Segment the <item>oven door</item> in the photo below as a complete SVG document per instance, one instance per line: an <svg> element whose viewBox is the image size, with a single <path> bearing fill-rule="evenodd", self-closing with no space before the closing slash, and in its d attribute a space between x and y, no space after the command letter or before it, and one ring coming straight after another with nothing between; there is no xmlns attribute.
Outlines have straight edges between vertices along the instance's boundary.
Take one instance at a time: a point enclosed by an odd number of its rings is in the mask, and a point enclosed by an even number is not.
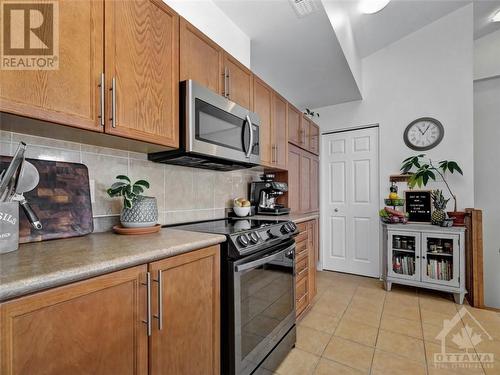
<svg viewBox="0 0 500 375"><path fill-rule="evenodd" d="M259 146L259 119L257 115L229 100L191 81L186 81L187 89L187 125L187 151L240 162L258 164L260 163Z"/></svg>
<svg viewBox="0 0 500 375"><path fill-rule="evenodd" d="M228 349L233 350L231 363L235 373L239 375L251 373L295 324L295 296L294 267L295 243L293 239L284 244L276 246L256 255L231 263L234 291L234 309L232 318L233 344Z"/></svg>

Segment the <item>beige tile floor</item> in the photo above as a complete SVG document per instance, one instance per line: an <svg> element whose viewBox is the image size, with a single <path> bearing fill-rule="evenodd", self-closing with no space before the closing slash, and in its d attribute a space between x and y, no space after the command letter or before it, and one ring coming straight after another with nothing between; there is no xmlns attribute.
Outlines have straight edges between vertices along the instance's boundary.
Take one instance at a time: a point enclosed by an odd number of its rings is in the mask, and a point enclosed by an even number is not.
<svg viewBox="0 0 500 375"><path fill-rule="evenodd" d="M439 367L434 361L434 353L441 353L441 341L435 338L443 328L443 319L451 320L462 307L454 303L451 295L395 285L391 292L386 292L380 280L332 272L318 272L318 293L311 309L298 323L296 346L276 371L281 375L304 375L308 374L335 375L379 374L384 375L405 375L420 374L427 375L478 374L500 374L500 313L472 308L464 305L473 316L464 315L451 330L444 343L447 353L465 353L464 349L454 342L453 337L458 334L470 346L468 354L493 353L493 361L486 357L475 368ZM481 334L480 340L470 340L476 334ZM465 331L466 326L472 327L472 331ZM484 331L476 324L482 325Z"/></svg>

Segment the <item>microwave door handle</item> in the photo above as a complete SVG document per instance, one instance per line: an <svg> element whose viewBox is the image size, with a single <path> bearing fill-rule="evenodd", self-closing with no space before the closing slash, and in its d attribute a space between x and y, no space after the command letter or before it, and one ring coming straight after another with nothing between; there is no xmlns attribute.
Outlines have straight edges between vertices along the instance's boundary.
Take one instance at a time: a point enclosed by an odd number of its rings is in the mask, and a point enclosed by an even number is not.
<svg viewBox="0 0 500 375"><path fill-rule="evenodd" d="M237 272L241 272L250 269L255 268L259 266L269 262L279 257L281 254L286 253L294 249L295 248L295 244L292 245L284 249L263 258L258 259L244 264L235 266L235 271Z"/></svg>
<svg viewBox="0 0 500 375"><path fill-rule="evenodd" d="M246 158L250 158L251 153L253 149L254 144L253 129L251 120L249 115L247 113L246 118L246 122L248 123L250 134L250 138L249 147L246 153Z"/></svg>

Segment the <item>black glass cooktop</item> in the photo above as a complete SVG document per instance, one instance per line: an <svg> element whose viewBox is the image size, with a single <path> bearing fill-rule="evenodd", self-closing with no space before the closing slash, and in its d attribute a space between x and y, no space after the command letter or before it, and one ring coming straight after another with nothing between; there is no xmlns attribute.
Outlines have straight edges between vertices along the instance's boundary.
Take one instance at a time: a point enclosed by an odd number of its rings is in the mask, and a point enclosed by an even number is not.
<svg viewBox="0 0 500 375"><path fill-rule="evenodd" d="M273 220L266 220L238 218L227 218L216 220L193 223L174 225L168 227L173 227L176 229L180 229L193 231L228 235L270 226L286 222L287 221Z"/></svg>

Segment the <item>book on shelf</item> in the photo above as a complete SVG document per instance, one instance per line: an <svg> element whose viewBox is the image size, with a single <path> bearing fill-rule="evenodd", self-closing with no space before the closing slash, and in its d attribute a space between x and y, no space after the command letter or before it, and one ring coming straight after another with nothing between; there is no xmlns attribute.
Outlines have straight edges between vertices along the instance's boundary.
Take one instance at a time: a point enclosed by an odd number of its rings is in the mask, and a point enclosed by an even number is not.
<svg viewBox="0 0 500 375"><path fill-rule="evenodd" d="M453 262L448 260L429 259L427 265L427 274L430 278L438 280L443 280L447 281L451 280L453 276L453 272L452 268L453 266Z"/></svg>
<svg viewBox="0 0 500 375"><path fill-rule="evenodd" d="M415 260L413 257L409 256L393 256L393 271L396 273L406 275L414 275L415 273Z"/></svg>

